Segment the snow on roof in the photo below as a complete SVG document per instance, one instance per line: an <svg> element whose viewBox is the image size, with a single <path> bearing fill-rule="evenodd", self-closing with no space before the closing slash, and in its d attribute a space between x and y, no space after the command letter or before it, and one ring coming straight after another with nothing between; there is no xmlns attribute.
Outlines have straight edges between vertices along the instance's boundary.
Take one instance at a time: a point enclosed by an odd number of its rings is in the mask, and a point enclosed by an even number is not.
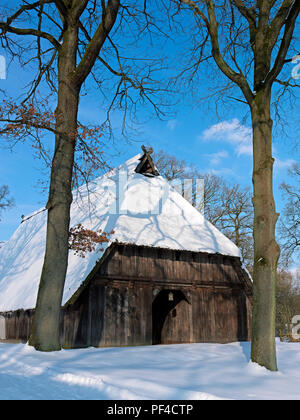
<svg viewBox="0 0 300 420"><path fill-rule="evenodd" d="M160 176L147 176L134 172L142 155L137 155L117 168L96 179L87 187L83 186L79 189L77 198L73 202L71 208L71 227L80 223L86 228L94 230L100 229L108 233L114 231L109 243L98 247L105 249L87 253L84 259L70 251L66 280L63 298L63 304L67 302L92 270L108 246L114 242L190 251L214 253L239 257L240 253L238 248L209 222L164 179ZM26 217L10 239L0 249L0 311L34 308L35 306L45 250L46 226L47 212L41 209Z"/></svg>

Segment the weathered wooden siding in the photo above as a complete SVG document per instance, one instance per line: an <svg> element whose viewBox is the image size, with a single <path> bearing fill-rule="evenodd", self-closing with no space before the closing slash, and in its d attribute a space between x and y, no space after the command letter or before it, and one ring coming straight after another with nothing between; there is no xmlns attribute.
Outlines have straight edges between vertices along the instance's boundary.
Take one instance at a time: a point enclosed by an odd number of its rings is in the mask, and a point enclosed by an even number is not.
<svg viewBox="0 0 300 420"><path fill-rule="evenodd" d="M186 342L226 342L250 339L252 285L238 258L213 254L189 252L119 244L112 247L73 298L62 308L61 321L61 339L65 348L93 346L97 347L112 346L145 345L159 342L163 344ZM27 340L30 332L33 311L17 311L3 314L6 319L6 334L9 339ZM172 290L176 301L168 301L167 295Z"/></svg>
<svg viewBox="0 0 300 420"><path fill-rule="evenodd" d="M88 346L102 347L109 346L124 346L144 344L152 344L152 331L150 327L152 314L151 308L152 302L152 289L143 287L137 288L127 287L123 284L118 286L100 285L96 282L87 287L78 300L72 305L66 307L62 312L63 321L62 332L62 340L65 348L81 347Z"/></svg>
<svg viewBox="0 0 300 420"><path fill-rule="evenodd" d="M191 312L191 303L185 300L181 300L167 315L164 321L161 336L160 344L167 344L186 343L193 342L193 332L192 330L193 320Z"/></svg>
<svg viewBox="0 0 300 420"><path fill-rule="evenodd" d="M210 285L217 285L239 286L247 284L251 295L251 290L250 280L245 278L245 272L242 270L239 258L220 255L216 254L200 253L145 247L141 247L126 245L119 245L114 248L111 255L100 267L94 278L100 278L129 280L143 282L151 282L158 285L161 281L165 284L184 284L189 285L193 284Z"/></svg>
<svg viewBox="0 0 300 420"><path fill-rule="evenodd" d="M14 341L15 340L22 342L27 342L29 337L32 324L34 310L18 310L11 312L6 312L1 314L5 319L5 327L2 332L5 333L5 339Z"/></svg>

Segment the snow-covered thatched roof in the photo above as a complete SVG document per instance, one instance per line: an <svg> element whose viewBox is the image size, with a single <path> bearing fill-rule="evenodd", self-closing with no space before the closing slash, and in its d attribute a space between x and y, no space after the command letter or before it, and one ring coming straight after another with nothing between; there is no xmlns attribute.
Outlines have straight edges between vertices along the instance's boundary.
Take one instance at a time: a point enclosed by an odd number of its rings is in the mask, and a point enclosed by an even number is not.
<svg viewBox="0 0 300 420"><path fill-rule="evenodd" d="M215 253L240 257L239 249L209 222L164 179L160 176L147 176L134 172L141 160L142 155L137 155L117 168L98 178L87 187L81 187L71 207L71 227L80 223L86 228L94 230L100 229L107 233L114 231L109 243L104 246L104 251L97 250L91 253L87 253L84 259L70 251L67 275L63 299L63 304L67 302L90 273L109 245L114 242L189 251ZM34 308L35 306L38 288L43 262L45 247L47 212L42 209L26 217L10 239L0 249L0 311Z"/></svg>

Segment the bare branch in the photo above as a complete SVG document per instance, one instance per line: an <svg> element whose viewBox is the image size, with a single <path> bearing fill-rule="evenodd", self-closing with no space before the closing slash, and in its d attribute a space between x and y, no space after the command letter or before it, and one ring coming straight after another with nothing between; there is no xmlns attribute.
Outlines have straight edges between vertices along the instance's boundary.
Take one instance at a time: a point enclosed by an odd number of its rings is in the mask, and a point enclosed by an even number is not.
<svg viewBox="0 0 300 420"><path fill-rule="evenodd" d="M292 7L289 11L288 15L284 22L285 29L281 43L274 63L273 67L267 76L266 80L266 84L268 85L272 84L279 74L280 73L285 62L286 56L288 52L293 35L295 27L296 20L300 12L300 1L295 1Z"/></svg>
<svg viewBox="0 0 300 420"><path fill-rule="evenodd" d="M6 34L7 32L12 33L18 35L25 36L29 35L48 40L57 50L60 48L60 44L56 39L55 37L48 33L32 28L18 28L10 26L6 23L0 22L0 29L3 31L0 33L0 37Z"/></svg>
<svg viewBox="0 0 300 420"><path fill-rule="evenodd" d="M247 8L242 0L232 0L234 5L235 5L241 14L245 17L248 22L250 27L253 29L257 28L256 27L256 20L255 11L253 7L249 8Z"/></svg>
<svg viewBox="0 0 300 420"><path fill-rule="evenodd" d="M216 63L220 69L226 76L240 87L249 105L252 101L253 95L249 86L246 79L243 74L235 72L229 65L225 60L220 50L219 43L218 26L215 15L215 8L213 0L205 0L206 5L208 13L208 19L205 15L197 5L191 0L179 0L183 3L189 6L193 10L195 14L201 17L205 24L209 33L212 47L212 54Z"/></svg>
<svg viewBox="0 0 300 420"><path fill-rule="evenodd" d="M120 4L120 0L109 0L107 5L103 13L103 19L101 23L98 27L95 33L86 49L84 54L72 78L74 82L77 86L81 86L90 72L97 58L104 43L116 20Z"/></svg>

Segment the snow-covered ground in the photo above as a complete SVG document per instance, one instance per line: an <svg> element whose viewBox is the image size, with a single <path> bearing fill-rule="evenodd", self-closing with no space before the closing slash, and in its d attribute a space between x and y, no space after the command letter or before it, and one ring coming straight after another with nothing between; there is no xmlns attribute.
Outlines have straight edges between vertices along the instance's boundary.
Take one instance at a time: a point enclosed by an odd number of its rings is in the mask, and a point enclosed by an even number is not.
<svg viewBox="0 0 300 420"><path fill-rule="evenodd" d="M300 399L300 343L283 343L277 342L279 372L273 373L249 361L250 343L216 344L192 344L136 347L69 350L48 354L38 352L26 345L0 343L0 399L158 399Z"/></svg>

